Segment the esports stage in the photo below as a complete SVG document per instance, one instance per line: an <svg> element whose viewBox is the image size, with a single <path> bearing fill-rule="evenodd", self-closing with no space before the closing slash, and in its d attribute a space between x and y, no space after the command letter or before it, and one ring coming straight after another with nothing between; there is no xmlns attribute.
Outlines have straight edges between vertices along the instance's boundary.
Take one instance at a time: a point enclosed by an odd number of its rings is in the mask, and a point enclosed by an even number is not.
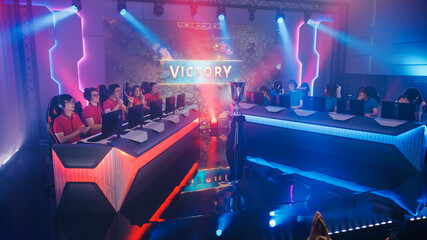
<svg viewBox="0 0 427 240"><path fill-rule="evenodd" d="M0 0L0 239L157 240L251 240L331 240L402 240L427 239L427 51L427 2L422 0L79 0Z"/></svg>

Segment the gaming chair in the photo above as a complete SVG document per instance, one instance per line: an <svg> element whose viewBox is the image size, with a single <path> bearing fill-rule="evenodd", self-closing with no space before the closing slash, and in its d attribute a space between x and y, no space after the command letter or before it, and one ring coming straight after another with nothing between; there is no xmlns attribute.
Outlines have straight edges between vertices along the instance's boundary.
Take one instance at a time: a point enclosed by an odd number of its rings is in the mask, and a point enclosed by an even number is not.
<svg viewBox="0 0 427 240"><path fill-rule="evenodd" d="M98 85L98 90L100 97L100 101L102 109L103 107L103 103L107 100L109 96L108 94L108 90L106 85Z"/></svg>
<svg viewBox="0 0 427 240"><path fill-rule="evenodd" d="M49 141L51 144L55 144L59 143L59 142L55 135L53 131L53 123L56 118L57 117L61 114L62 114L63 109L58 106L58 100L60 96L61 95L56 95L58 96L54 96L49 102L48 107L46 114L46 116L48 127L49 137Z"/></svg>

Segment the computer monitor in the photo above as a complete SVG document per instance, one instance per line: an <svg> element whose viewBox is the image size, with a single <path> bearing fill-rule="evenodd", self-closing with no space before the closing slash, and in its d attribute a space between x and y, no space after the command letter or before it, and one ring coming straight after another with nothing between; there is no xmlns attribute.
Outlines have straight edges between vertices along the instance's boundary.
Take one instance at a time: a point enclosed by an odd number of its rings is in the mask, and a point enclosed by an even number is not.
<svg viewBox="0 0 427 240"><path fill-rule="evenodd" d="M326 109L326 101L325 97L303 96L303 109L308 110L319 111L324 112Z"/></svg>
<svg viewBox="0 0 427 240"><path fill-rule="evenodd" d="M290 104L290 95L286 94L282 94L278 95L279 97L279 106L282 107L290 108L291 107Z"/></svg>
<svg viewBox="0 0 427 240"><path fill-rule="evenodd" d="M364 116L364 107L365 101L363 100L350 100L350 114L354 115L363 116Z"/></svg>
<svg viewBox="0 0 427 240"><path fill-rule="evenodd" d="M339 98L337 100L337 113L344 114L349 114L350 112L350 100Z"/></svg>
<svg viewBox="0 0 427 240"><path fill-rule="evenodd" d="M271 94L270 97L270 106L278 106L280 105L279 96L278 94Z"/></svg>
<svg viewBox="0 0 427 240"><path fill-rule="evenodd" d="M161 119L162 115L163 115L162 108L162 99L157 99L159 100L151 101L150 104L150 119L152 120L157 118Z"/></svg>
<svg viewBox="0 0 427 240"><path fill-rule="evenodd" d="M246 102L249 103L254 103L254 99L253 92L249 91L247 91L246 94Z"/></svg>
<svg viewBox="0 0 427 240"><path fill-rule="evenodd" d="M140 104L129 108L129 112L128 116L129 120L128 128L130 129L136 127L137 125L141 125L142 128L143 122L143 113L144 109L142 104Z"/></svg>
<svg viewBox="0 0 427 240"><path fill-rule="evenodd" d="M171 113L175 113L175 110L176 100L175 96L170 97L166 98L165 114Z"/></svg>
<svg viewBox="0 0 427 240"><path fill-rule="evenodd" d="M381 104L381 117L384 118L396 119L410 121L415 121L416 106L415 104L405 103L400 103L387 101L383 101Z"/></svg>
<svg viewBox="0 0 427 240"><path fill-rule="evenodd" d="M107 114L102 115L102 135L105 136L110 136L117 133L118 137L122 131L122 110L120 109L115 111L114 111L106 113Z"/></svg>
<svg viewBox="0 0 427 240"><path fill-rule="evenodd" d="M381 118L383 118L396 119L397 117L398 108L398 104L396 102L384 101L381 104Z"/></svg>
<svg viewBox="0 0 427 240"><path fill-rule="evenodd" d="M416 109L417 105L416 104L408 103L398 103L398 119L400 120L415 121L416 119Z"/></svg>
<svg viewBox="0 0 427 240"><path fill-rule="evenodd" d="M185 94L180 94L178 95L177 96L177 100L176 109L184 109L185 105Z"/></svg>
<svg viewBox="0 0 427 240"><path fill-rule="evenodd" d="M263 93L259 92L253 92L253 95L254 103L258 105L264 105L264 97Z"/></svg>

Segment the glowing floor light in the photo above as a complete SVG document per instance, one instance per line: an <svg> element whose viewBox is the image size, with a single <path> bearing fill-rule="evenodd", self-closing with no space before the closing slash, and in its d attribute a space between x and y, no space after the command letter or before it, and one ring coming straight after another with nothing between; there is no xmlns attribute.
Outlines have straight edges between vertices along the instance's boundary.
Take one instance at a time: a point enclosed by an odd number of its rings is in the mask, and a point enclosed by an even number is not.
<svg viewBox="0 0 427 240"><path fill-rule="evenodd" d="M275 216L275 212L274 211L270 211L269 215L271 216Z"/></svg>
<svg viewBox="0 0 427 240"><path fill-rule="evenodd" d="M276 226L276 221L273 219L272 218L269 222L270 227L272 227L272 228Z"/></svg>
<svg viewBox="0 0 427 240"><path fill-rule="evenodd" d="M121 8L120 13L122 16L126 14L127 12L127 10L126 9L122 9Z"/></svg>
<svg viewBox="0 0 427 240"><path fill-rule="evenodd" d="M283 17L279 17L277 20L278 23L283 23L284 21Z"/></svg>
<svg viewBox="0 0 427 240"><path fill-rule="evenodd" d="M220 14L218 17L218 19L222 21L226 19L225 18L224 14Z"/></svg>
<svg viewBox="0 0 427 240"><path fill-rule="evenodd" d="M222 235L222 230L218 229L217 231L216 229L216 236L218 236L218 237Z"/></svg>

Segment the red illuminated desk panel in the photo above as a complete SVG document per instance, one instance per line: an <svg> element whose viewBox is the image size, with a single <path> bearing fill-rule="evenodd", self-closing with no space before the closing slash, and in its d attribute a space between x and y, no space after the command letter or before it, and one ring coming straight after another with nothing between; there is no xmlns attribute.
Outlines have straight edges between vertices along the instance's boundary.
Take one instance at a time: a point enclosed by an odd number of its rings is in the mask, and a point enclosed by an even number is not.
<svg viewBox="0 0 427 240"><path fill-rule="evenodd" d="M143 129L148 132L148 140L142 143L138 143L122 138L114 140L107 145L97 144L68 144L54 145L52 151L54 171L56 198L58 207L63 199L63 193L67 190L70 183L89 183L96 184L99 189L117 213L120 210L131 187L137 174L141 174L140 172L147 164L155 161L159 158L163 159L176 158L179 153L183 151L183 145L190 146L189 141L194 142L198 136L199 122L200 111L190 110L190 116L186 117L180 115L180 122L176 124L165 121L165 130L160 133L154 132L153 130Z"/></svg>

